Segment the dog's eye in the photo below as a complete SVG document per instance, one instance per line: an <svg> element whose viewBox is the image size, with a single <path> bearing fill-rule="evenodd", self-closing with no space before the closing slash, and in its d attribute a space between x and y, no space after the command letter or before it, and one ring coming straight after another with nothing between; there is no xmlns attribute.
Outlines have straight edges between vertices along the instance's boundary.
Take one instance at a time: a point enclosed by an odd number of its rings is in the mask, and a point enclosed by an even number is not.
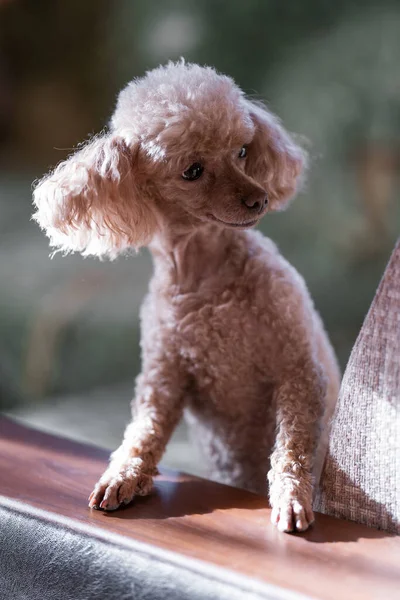
<svg viewBox="0 0 400 600"><path fill-rule="evenodd" d="M198 179L202 174L204 170L204 167L199 163L193 163L191 166L182 173L182 178L186 180L193 181Z"/></svg>
<svg viewBox="0 0 400 600"><path fill-rule="evenodd" d="M238 157L241 159L246 157L247 155L247 147L243 145L239 152Z"/></svg>

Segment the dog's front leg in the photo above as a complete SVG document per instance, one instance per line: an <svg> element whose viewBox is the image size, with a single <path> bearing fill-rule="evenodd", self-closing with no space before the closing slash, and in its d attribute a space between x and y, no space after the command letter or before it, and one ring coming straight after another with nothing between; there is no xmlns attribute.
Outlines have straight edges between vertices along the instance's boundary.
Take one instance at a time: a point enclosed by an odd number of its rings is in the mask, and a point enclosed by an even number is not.
<svg viewBox="0 0 400 600"><path fill-rule="evenodd" d="M321 420L326 389L325 377L319 368L311 360L296 372L292 372L288 379L277 388L277 434L275 447L271 457L271 469L268 475L270 487L269 495L272 508L271 521L282 531L305 531L314 519L312 508L313 492L312 471L315 451L319 437Z"/></svg>
<svg viewBox="0 0 400 600"><path fill-rule="evenodd" d="M155 356L150 360L146 360L143 373L138 377L133 405L133 420L127 427L122 444L111 456L109 466L95 487L89 498L89 507L115 511L120 505L130 503L136 495L146 495L151 491L153 483L153 475L157 473L157 465L165 449L167 443L182 414L185 384L184 377L180 372L178 361L172 361L170 356Z"/></svg>

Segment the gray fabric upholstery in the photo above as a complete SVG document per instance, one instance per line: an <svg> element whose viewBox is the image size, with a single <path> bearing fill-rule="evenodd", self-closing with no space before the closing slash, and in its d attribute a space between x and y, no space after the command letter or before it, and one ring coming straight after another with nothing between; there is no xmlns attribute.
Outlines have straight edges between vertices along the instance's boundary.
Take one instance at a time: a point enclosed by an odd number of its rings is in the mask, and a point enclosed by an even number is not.
<svg viewBox="0 0 400 600"><path fill-rule="evenodd" d="M400 534L400 240L394 251L350 357L344 376L332 427L328 454L315 504L316 509L330 515L356 521L374 527Z"/></svg>

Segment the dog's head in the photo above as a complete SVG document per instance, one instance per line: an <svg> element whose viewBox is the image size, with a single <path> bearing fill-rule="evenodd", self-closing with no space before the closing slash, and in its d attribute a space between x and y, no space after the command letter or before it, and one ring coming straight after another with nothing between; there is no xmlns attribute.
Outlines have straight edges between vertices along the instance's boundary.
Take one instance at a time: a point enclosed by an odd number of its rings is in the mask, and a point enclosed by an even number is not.
<svg viewBox="0 0 400 600"><path fill-rule="evenodd" d="M275 117L262 106L247 99L230 78L218 74L212 69L182 62L161 67L130 83L120 94L109 132L93 139L39 182L34 192L35 213L34 218L46 232L52 245L65 251L79 251L87 255L113 255L130 247L138 248L149 243L156 231L166 227L195 227L207 221L218 222L222 227L245 228L255 225L268 210L281 210L295 193L305 160L304 153L283 128Z"/></svg>

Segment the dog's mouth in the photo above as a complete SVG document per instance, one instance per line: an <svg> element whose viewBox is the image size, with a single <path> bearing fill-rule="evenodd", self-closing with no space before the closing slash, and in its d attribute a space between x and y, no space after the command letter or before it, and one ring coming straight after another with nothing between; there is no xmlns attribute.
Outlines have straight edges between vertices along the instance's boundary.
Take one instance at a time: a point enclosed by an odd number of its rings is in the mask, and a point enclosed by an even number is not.
<svg viewBox="0 0 400 600"><path fill-rule="evenodd" d="M245 222L240 223L234 222L228 222L220 219L216 217L213 214L209 213L206 215L209 219L222 224L229 227L236 228L243 228L243 229L251 227L257 224L259 220L260 219L257 219Z"/></svg>

